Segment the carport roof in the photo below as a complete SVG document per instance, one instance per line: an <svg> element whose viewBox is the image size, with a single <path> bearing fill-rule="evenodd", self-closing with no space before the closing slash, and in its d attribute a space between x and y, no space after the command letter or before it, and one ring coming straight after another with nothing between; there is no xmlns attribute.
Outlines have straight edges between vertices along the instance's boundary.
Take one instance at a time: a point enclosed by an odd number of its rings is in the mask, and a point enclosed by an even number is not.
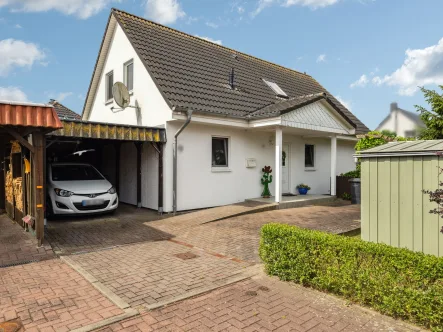
<svg viewBox="0 0 443 332"><path fill-rule="evenodd" d="M152 142L166 142L166 136L165 129L161 128L148 127L96 122L83 121L66 119L61 119L62 129L57 130L49 134L50 136L73 137L82 138L101 139L112 140L129 141Z"/></svg>

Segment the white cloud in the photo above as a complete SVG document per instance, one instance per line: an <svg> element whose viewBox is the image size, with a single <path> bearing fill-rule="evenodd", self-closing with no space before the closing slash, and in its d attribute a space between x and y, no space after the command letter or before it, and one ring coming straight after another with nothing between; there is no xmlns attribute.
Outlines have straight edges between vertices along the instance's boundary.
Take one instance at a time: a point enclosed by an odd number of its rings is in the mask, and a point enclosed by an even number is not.
<svg viewBox="0 0 443 332"><path fill-rule="evenodd" d="M237 11L239 14L243 14L245 12L245 8L242 6L238 6L237 9Z"/></svg>
<svg viewBox="0 0 443 332"><path fill-rule="evenodd" d="M15 12L44 12L54 10L62 13L66 15L74 15L82 19L86 19L96 14L108 6L112 2L120 2L120 0L44 0L0 0L0 7L8 7Z"/></svg>
<svg viewBox="0 0 443 332"><path fill-rule="evenodd" d="M60 102L64 100L73 94L72 92L62 92L58 94L56 100Z"/></svg>
<svg viewBox="0 0 443 332"><path fill-rule="evenodd" d="M15 26L14 27L18 29L21 29L23 27L19 24L15 24Z"/></svg>
<svg viewBox="0 0 443 332"><path fill-rule="evenodd" d="M324 54L322 54L318 56L316 62L318 63L325 62L326 60L326 55Z"/></svg>
<svg viewBox="0 0 443 332"><path fill-rule="evenodd" d="M372 82L377 85L381 85L385 84L389 86L397 86L399 95L413 96L418 90L418 86L422 86L435 84L439 85L443 85L443 37L437 44L421 49L407 49L405 53L406 54L406 58L402 66L392 73L383 77L377 76L373 78Z"/></svg>
<svg viewBox="0 0 443 332"><path fill-rule="evenodd" d="M337 3L341 0L285 0L283 4L285 6L291 6L296 5L309 7L313 9L315 9L329 6Z"/></svg>
<svg viewBox="0 0 443 332"><path fill-rule="evenodd" d="M325 7L333 5L337 3L342 0L259 0L256 8L251 14L252 18L256 16L260 13L266 8L274 4L278 4L285 7L295 6L301 6L308 7L315 10L316 9Z"/></svg>
<svg viewBox="0 0 443 332"><path fill-rule="evenodd" d="M368 84L369 80L367 76L364 74L362 75L361 75L359 79L354 82L350 85L351 88L360 87L364 87Z"/></svg>
<svg viewBox="0 0 443 332"><path fill-rule="evenodd" d="M206 24L207 26L215 29L219 27L218 24L211 22L206 22Z"/></svg>
<svg viewBox="0 0 443 332"><path fill-rule="evenodd" d="M150 19L159 23L164 24L174 24L177 20L186 16L185 12L182 10L181 5L177 0L147 0L145 8L145 16Z"/></svg>
<svg viewBox="0 0 443 332"><path fill-rule="evenodd" d="M31 68L34 63L43 60L46 56L44 52L39 47L39 46L33 43L28 43L20 40L8 39L0 40L0 76L7 76L11 70L15 67L26 67Z"/></svg>
<svg viewBox="0 0 443 332"><path fill-rule="evenodd" d="M45 91L45 94L48 98L58 100L56 101L61 102L72 95L73 95L73 92L63 92L57 93L53 91Z"/></svg>
<svg viewBox="0 0 443 332"><path fill-rule="evenodd" d="M351 111L351 107L352 103L349 101L342 99L339 95L334 97L344 106L349 110Z"/></svg>
<svg viewBox="0 0 443 332"><path fill-rule="evenodd" d="M13 87L12 86L8 87L0 87L0 100L20 101L21 102L27 101L27 97L25 93L17 87Z"/></svg>
<svg viewBox="0 0 443 332"><path fill-rule="evenodd" d="M202 36L196 35L195 36L202 39L203 39L207 41L209 41L216 44L221 45L222 45L222 41L220 40L215 40L209 37Z"/></svg>

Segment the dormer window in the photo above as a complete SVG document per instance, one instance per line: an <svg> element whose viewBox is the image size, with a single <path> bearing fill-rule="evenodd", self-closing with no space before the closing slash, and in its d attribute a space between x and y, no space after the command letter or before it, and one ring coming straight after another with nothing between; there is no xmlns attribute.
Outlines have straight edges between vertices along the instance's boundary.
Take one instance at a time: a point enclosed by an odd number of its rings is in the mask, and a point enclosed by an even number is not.
<svg viewBox="0 0 443 332"><path fill-rule="evenodd" d="M288 95L279 87L277 83L269 81L265 79L263 79L263 80L269 88L270 87L277 96L283 98L288 98Z"/></svg>

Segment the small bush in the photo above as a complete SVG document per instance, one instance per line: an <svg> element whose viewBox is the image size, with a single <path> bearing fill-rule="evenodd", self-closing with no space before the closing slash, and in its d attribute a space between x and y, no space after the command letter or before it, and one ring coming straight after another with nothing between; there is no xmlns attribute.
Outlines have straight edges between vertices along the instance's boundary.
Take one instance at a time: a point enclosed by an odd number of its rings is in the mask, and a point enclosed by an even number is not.
<svg viewBox="0 0 443 332"><path fill-rule="evenodd" d="M360 169L356 169L356 170L349 171L345 173L341 173L340 176L342 176L352 178L360 178L361 174Z"/></svg>
<svg viewBox="0 0 443 332"><path fill-rule="evenodd" d="M443 331L443 259L382 244L371 243L352 238L303 229L292 226L277 224L268 224L263 227L261 232L260 255L265 264L268 274L278 276L281 280L291 281L342 296L354 302L369 306L384 314L403 319L431 328L435 331Z"/></svg>

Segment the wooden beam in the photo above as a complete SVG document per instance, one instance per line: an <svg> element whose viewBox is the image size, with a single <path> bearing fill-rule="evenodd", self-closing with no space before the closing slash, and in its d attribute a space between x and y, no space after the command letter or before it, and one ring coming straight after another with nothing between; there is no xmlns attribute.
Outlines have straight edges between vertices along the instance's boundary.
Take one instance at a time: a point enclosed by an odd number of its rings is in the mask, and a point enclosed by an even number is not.
<svg viewBox="0 0 443 332"><path fill-rule="evenodd" d="M139 142L135 142L135 145L137 149L137 198L137 207L141 208L142 204L142 196L141 198L142 192L141 188L142 186L142 172L141 168L142 158L142 149L143 145Z"/></svg>
<svg viewBox="0 0 443 332"><path fill-rule="evenodd" d="M16 131L13 129L8 127L4 127L4 130L14 138L22 145L31 151L31 153L35 153L35 150L33 145L32 145L23 137Z"/></svg>
<svg viewBox="0 0 443 332"><path fill-rule="evenodd" d="M45 137L43 133L39 132L35 132L32 137L35 150L32 160L33 174L33 180L32 189L35 193L35 198L34 202L35 206L33 210L35 211L35 221L36 237L38 241L38 245L41 246L44 238L44 224L45 202L45 194L44 171L44 161Z"/></svg>

